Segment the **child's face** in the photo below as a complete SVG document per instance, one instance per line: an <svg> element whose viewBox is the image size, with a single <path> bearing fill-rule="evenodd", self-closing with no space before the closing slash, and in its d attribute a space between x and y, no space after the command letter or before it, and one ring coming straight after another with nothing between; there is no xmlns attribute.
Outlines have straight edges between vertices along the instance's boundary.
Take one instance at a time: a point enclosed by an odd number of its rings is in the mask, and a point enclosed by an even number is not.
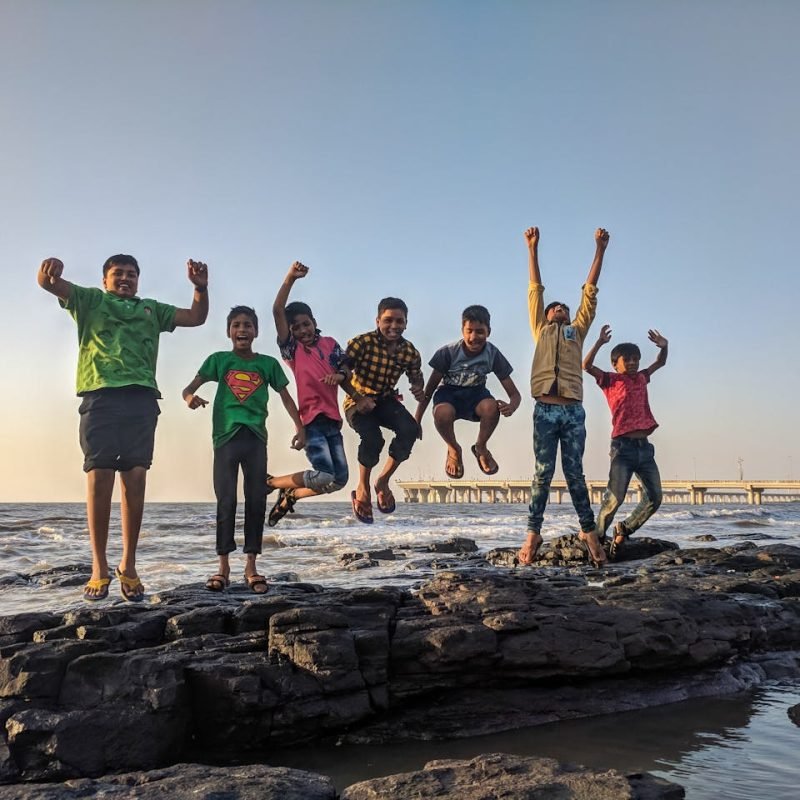
<svg viewBox="0 0 800 800"><path fill-rule="evenodd" d="M103 277L103 287L110 293L122 298L126 298L135 297L138 289L138 281L139 277L134 266L130 265L111 265Z"/></svg>
<svg viewBox="0 0 800 800"><path fill-rule="evenodd" d="M557 304L550 309L547 314L547 322L564 323L568 323L570 320L568 307L562 304Z"/></svg>
<svg viewBox="0 0 800 800"><path fill-rule="evenodd" d="M623 354L617 358L614 364L615 371L620 374L626 374L634 377L639 370L640 356L632 355L623 356Z"/></svg>
<svg viewBox="0 0 800 800"><path fill-rule="evenodd" d="M471 321L467 320L462 324L462 335L465 350L471 354L478 354L484 349L487 339L490 334L490 330L489 326L481 322Z"/></svg>
<svg viewBox="0 0 800 800"><path fill-rule="evenodd" d="M376 320L377 327L382 336L388 341L397 341L402 335L407 325L406 313L399 309L385 309Z"/></svg>
<svg viewBox="0 0 800 800"><path fill-rule="evenodd" d="M314 319L306 314L299 314L293 318L289 327L291 334L296 341L304 345L308 345L312 344L316 333L316 324Z"/></svg>
<svg viewBox="0 0 800 800"><path fill-rule="evenodd" d="M242 313L233 317L229 326L229 337L232 341L233 345L233 351L241 353L248 353L252 352L252 344L257 335L255 324L249 315Z"/></svg>

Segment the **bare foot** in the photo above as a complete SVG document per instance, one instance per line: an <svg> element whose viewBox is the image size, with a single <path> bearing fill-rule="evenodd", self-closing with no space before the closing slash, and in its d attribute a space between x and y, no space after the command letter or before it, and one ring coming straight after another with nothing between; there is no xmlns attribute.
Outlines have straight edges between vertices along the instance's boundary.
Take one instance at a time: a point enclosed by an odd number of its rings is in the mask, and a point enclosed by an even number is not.
<svg viewBox="0 0 800 800"><path fill-rule="evenodd" d="M586 543L591 559L595 565L599 567L605 564L607 560L606 554L598 538L596 530L587 532L582 530L579 534L579 539Z"/></svg>
<svg viewBox="0 0 800 800"><path fill-rule="evenodd" d="M543 540L540 534L536 532L528 532L526 540L518 552L518 560L521 565L531 565L537 559L539 550L543 544Z"/></svg>

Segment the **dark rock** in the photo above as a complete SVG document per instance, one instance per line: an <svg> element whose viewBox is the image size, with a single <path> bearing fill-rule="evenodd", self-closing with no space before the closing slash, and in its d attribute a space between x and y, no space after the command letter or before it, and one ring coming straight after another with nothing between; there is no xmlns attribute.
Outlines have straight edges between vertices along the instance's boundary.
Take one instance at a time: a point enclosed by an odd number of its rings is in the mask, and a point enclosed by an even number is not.
<svg viewBox="0 0 800 800"><path fill-rule="evenodd" d="M706 542L710 542L717 541L717 537L711 534L701 534L703 535L698 535L692 538L696 541Z"/></svg>
<svg viewBox="0 0 800 800"><path fill-rule="evenodd" d="M358 552L353 552L341 554L336 561L344 566L348 566L357 561L365 559L370 560L375 562L380 561L394 561L399 557L389 548L385 548L380 550L368 551L364 553Z"/></svg>
<svg viewBox="0 0 800 800"><path fill-rule="evenodd" d="M113 798L117 800L162 800L167 797L171 800L336 800L336 793L330 779L312 773L279 767L248 765L229 767L214 767L195 764L177 764L167 768L146 772L136 772L93 779L76 780L61 784L30 784L26 786L0 787L0 800L82 800L86 798Z"/></svg>
<svg viewBox="0 0 800 800"><path fill-rule="evenodd" d="M533 568L499 569L472 555L440 559L454 565L412 591L395 588L326 589L314 584L273 585L265 596L255 596L242 586L216 596L197 585L160 593L149 605L78 609L62 614L24 614L0 619L0 781L52 780L106 774L119 769L148 769L209 754L218 762L263 757L271 748L333 736L352 741L389 741L400 738L464 736L750 688L771 679L796 680L800 672L800 548L781 545L676 550L672 544L639 538L637 543L659 554L631 563L616 563L603 570L586 569L586 555L573 537L563 537L550 548L556 557Z"/></svg>
<svg viewBox="0 0 800 800"><path fill-rule="evenodd" d="M430 544L426 547L427 552L438 553L464 553L464 554L477 552L478 548L474 540L463 537L452 537L444 542L435 542Z"/></svg>
<svg viewBox="0 0 800 800"><path fill-rule="evenodd" d="M800 726L800 703L788 709L788 715L792 722L796 725Z"/></svg>
<svg viewBox="0 0 800 800"><path fill-rule="evenodd" d="M440 798L444 800L489 800L493 798L508 798L538 800L566 800L570 798L589 798L597 800L678 800L685 796L682 786L648 775L625 776L613 770L599 772L572 765L562 765L552 759L514 756L505 754L488 754L469 760L446 760L429 762L422 770L365 781L349 786L341 795L341 800L384 800L391 797L395 800L425 800L429 798Z"/></svg>

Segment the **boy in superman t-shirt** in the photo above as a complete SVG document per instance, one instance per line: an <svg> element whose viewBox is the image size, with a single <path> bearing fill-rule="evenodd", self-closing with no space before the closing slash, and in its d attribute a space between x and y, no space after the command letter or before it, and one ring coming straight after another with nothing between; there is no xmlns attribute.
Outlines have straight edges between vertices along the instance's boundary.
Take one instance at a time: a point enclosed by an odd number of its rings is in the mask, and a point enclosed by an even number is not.
<svg viewBox="0 0 800 800"><path fill-rule="evenodd" d="M218 383L212 414L212 435L214 450L213 480L217 501L216 550L219 557L219 571L208 579L205 587L212 591L223 591L230 583L229 553L236 549L234 536L238 473L241 466L244 481L245 509L244 525L245 581L253 592L261 594L267 591L267 580L256 570L256 559L261 550L266 509L267 475L266 426L268 387L279 393L284 406L295 425L296 433L292 445L296 450L304 447L304 430L296 405L287 388L288 380L277 359L253 351L252 344L258 333L258 320L254 309L244 306L235 306L227 317L227 332L233 344L233 350L213 353L204 361L198 373L181 394L191 409L207 406L207 401L194 393L202 384L212 380Z"/></svg>

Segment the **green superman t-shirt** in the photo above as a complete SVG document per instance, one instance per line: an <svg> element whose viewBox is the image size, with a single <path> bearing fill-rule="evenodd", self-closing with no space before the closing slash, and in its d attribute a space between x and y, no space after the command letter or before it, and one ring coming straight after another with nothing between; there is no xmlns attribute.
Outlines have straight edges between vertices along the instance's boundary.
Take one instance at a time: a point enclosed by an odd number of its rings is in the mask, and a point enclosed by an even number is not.
<svg viewBox="0 0 800 800"><path fill-rule="evenodd" d="M97 288L72 285L68 299L59 301L77 323L79 347L76 387L78 396L99 389L138 385L158 389L155 376L160 332L174 331L176 307L146 298L121 298Z"/></svg>
<svg viewBox="0 0 800 800"><path fill-rule="evenodd" d="M198 373L206 381L216 381L218 385L213 406L212 423L213 448L219 447L233 437L239 427L246 426L266 442L266 425L268 394L268 386L278 392L288 385L288 380L278 361L273 357L257 354L251 359L245 359L231 351L215 352L205 360Z"/></svg>

